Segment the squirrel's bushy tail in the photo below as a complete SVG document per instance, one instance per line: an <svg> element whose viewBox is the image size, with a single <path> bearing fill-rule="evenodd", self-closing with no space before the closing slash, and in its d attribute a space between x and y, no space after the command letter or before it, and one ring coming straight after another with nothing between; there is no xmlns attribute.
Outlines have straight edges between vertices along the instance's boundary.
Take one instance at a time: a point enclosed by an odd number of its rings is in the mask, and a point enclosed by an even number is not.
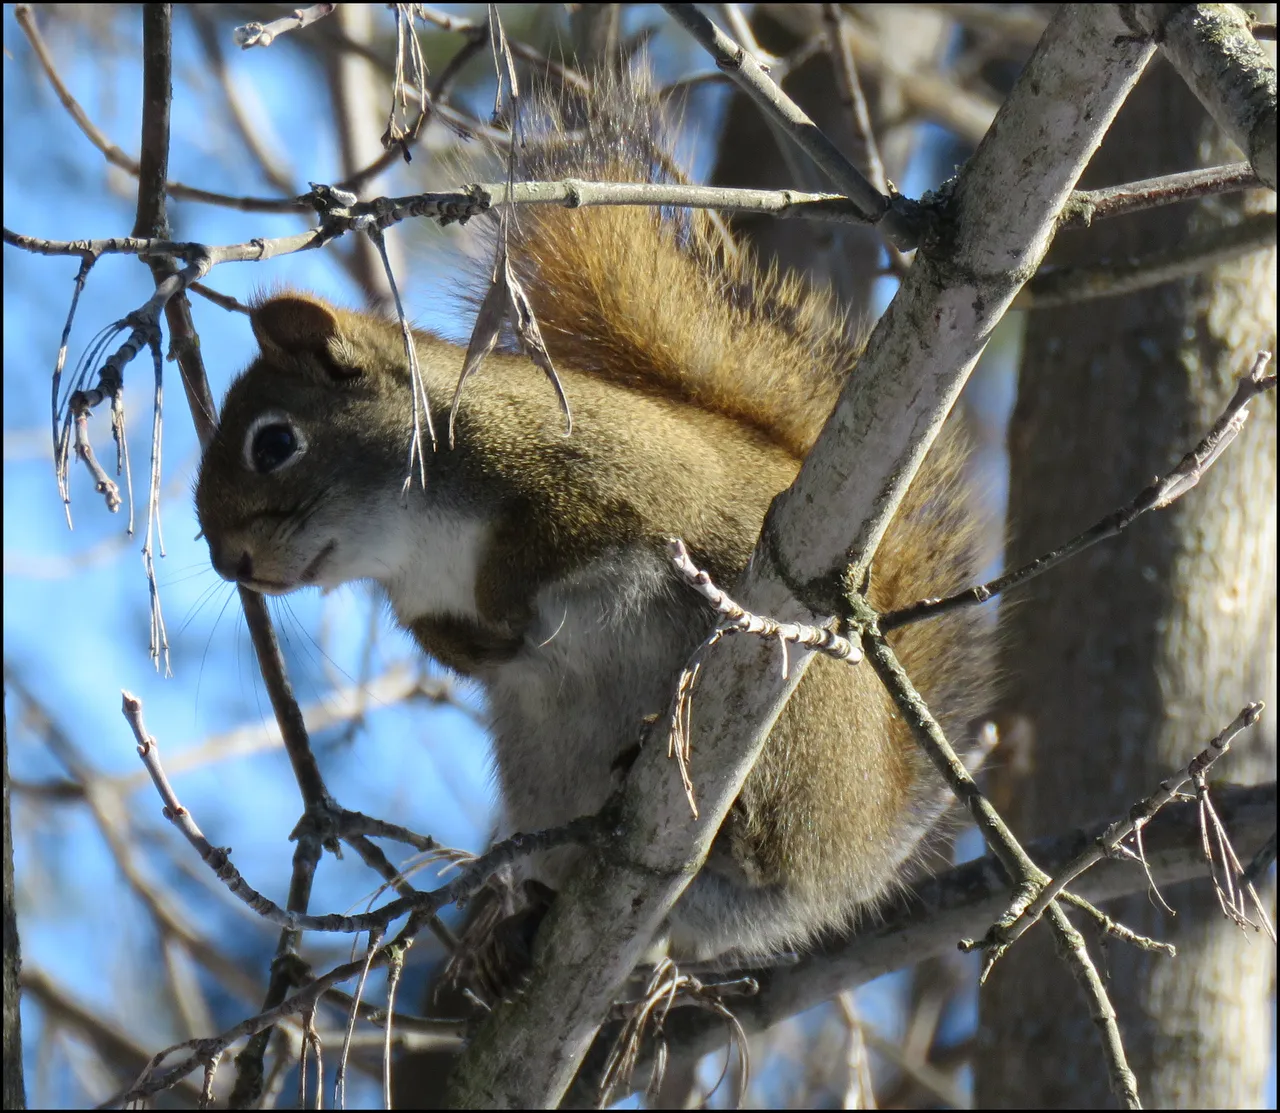
<svg viewBox="0 0 1280 1113"><path fill-rule="evenodd" d="M518 208L508 223L509 257L529 299L551 357L655 395L660 394L721 413L757 429L799 457L809 450L856 359L858 345L834 299L799 280L760 268L708 212L633 206L592 206L576 209L537 204ZM577 179L628 182L683 182L661 140L669 132L643 69L639 76L600 77L590 96L535 94L523 113L519 173L524 180Z"/></svg>
<svg viewBox="0 0 1280 1113"><path fill-rule="evenodd" d="M508 224L509 257L531 303L551 358L641 389L713 410L756 428L801 459L813 444L861 350L861 342L832 295L802 279L760 266L708 211L634 206L535 206L520 206ZM524 180L684 181L666 142L674 130L664 121L645 66L631 74L598 76L590 95L537 92L525 106L518 171ZM969 583L984 561L984 517L964 472L969 440L962 421L952 418L939 436L881 544L872 581L872 601L883 611ZM945 709L953 731L971 710L978 679L989 671L990 623L967 612L903 629L893 637L903 662Z"/></svg>

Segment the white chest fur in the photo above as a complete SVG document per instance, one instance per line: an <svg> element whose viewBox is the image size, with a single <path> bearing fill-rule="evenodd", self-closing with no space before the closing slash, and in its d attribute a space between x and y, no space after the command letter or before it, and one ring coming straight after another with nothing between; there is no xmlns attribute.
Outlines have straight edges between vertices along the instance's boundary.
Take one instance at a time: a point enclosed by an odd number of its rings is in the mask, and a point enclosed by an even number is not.
<svg viewBox="0 0 1280 1113"><path fill-rule="evenodd" d="M625 772L625 755L642 740L646 717L665 712L680 668L709 623L694 594L679 585L661 554L639 545L607 553L572 575L544 587L534 599L534 616L514 657L480 667L475 674L488 696L496 771L502 798L501 834L540 830L598 811ZM483 522L435 512L419 517L411 533L383 537L390 573L379 578L402 625L424 617L478 618L475 583L487 548L488 528ZM537 863L536 875L555 888L571 855L556 854Z"/></svg>
<svg viewBox="0 0 1280 1113"><path fill-rule="evenodd" d="M425 616L449 615L472 619L478 617L475 586L488 541L491 526L483 520L446 511L433 511L417 514L404 513L390 529L383 531L379 541L387 571L377 578L386 593L400 623L407 626L415 619Z"/></svg>
<svg viewBox="0 0 1280 1113"><path fill-rule="evenodd" d="M544 588L535 599L535 618L517 655L479 673L489 696L497 771L502 787L506 831L543 829L598 810L626 770L618 761L641 741L646 717L664 711L670 699L675 676L708 622L695 597L675 583L671 571L658 554L638 547L606 554L572 576Z"/></svg>

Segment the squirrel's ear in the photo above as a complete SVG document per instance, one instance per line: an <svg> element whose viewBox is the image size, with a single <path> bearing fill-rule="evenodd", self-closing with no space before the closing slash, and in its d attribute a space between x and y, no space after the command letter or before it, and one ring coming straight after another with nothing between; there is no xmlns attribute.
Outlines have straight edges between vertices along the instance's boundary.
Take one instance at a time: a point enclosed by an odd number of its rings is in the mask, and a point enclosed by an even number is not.
<svg viewBox="0 0 1280 1113"><path fill-rule="evenodd" d="M314 357L329 379L344 380L360 377L362 371L352 338L344 328L340 312L320 299L297 293L284 293L257 304L251 311L252 328L264 354L282 357L301 355ZM349 323L352 315L346 315Z"/></svg>
<svg viewBox="0 0 1280 1113"><path fill-rule="evenodd" d="M340 328L337 316L331 306L318 299L297 293L285 293L253 306L251 320L254 333L264 352L277 351L285 354L302 352L319 353L328 352L331 340L340 339Z"/></svg>

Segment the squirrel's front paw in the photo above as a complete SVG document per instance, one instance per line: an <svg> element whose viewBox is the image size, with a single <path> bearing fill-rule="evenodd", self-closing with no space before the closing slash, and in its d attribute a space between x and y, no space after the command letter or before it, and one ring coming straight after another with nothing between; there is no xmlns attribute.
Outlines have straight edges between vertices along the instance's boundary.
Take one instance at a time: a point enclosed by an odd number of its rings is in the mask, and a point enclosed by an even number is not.
<svg viewBox="0 0 1280 1113"><path fill-rule="evenodd" d="M464 931L457 951L450 962L447 978L468 992L489 1009L518 995L528 982L532 969L532 950L537 931L556 894L540 881L526 880L520 885L518 894L510 894L514 899L503 899L490 891L489 904L477 910Z"/></svg>

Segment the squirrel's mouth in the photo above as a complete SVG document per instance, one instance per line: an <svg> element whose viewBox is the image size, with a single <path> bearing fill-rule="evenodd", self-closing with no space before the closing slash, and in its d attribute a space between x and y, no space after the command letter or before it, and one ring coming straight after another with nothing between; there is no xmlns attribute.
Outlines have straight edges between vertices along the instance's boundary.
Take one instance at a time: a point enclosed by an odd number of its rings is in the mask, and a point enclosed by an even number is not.
<svg viewBox="0 0 1280 1113"><path fill-rule="evenodd" d="M287 594L295 589L297 585L287 584L275 581L254 579L237 581L241 586L262 595L277 596Z"/></svg>
<svg viewBox="0 0 1280 1113"><path fill-rule="evenodd" d="M336 541L329 541L296 579L288 581L273 580L255 576L240 578L235 581L247 588L260 594L275 596L287 594L301 587L314 584L322 566L336 548Z"/></svg>
<svg viewBox="0 0 1280 1113"><path fill-rule="evenodd" d="M315 582L320 568L336 548L336 540L330 540L304 570L299 580L300 584L311 584Z"/></svg>

